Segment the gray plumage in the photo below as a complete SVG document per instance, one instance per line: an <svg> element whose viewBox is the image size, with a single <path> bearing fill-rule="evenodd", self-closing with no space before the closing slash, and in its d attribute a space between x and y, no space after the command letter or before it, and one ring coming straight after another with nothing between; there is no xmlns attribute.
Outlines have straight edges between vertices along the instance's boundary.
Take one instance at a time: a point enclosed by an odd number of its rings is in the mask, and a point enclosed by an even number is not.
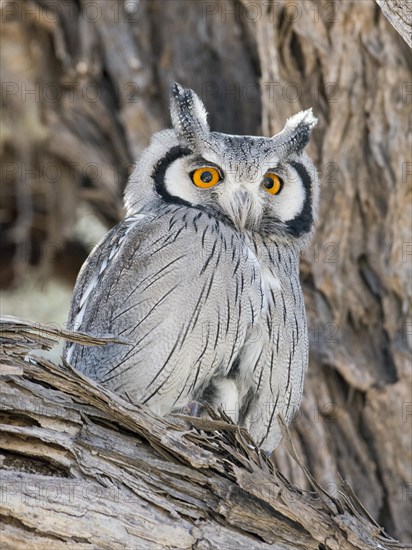
<svg viewBox="0 0 412 550"><path fill-rule="evenodd" d="M156 133L132 174L125 193L127 218L111 230L90 256L80 272L72 300L68 327L100 335L115 334L131 343L92 348L68 343L65 349L65 358L82 372L135 402L144 403L161 415L176 411L194 401L222 406L234 420L248 429L258 445L267 450L273 449L281 439L278 414L289 423L300 404L308 355L308 344L304 305L299 279L299 253L310 237L317 210L319 186L316 171L304 150L316 121L310 110L299 113L288 120L283 131L272 138L227 135L210 131L204 106L196 94L175 84L172 89L171 110L173 129Z"/></svg>

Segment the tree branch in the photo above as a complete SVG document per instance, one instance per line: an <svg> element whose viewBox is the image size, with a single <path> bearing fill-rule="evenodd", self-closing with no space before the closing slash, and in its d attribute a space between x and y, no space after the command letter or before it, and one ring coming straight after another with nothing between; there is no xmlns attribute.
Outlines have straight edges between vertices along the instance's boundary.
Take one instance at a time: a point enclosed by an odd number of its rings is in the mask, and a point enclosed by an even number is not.
<svg viewBox="0 0 412 550"><path fill-rule="evenodd" d="M385 16L396 30L404 39L411 48L412 46L412 3L408 0L376 0L382 11Z"/></svg>
<svg viewBox="0 0 412 550"><path fill-rule="evenodd" d="M211 419L180 417L160 419L143 407L132 405L67 366L58 366L43 358L30 354L35 344L40 348L51 347L50 334L77 338L72 334L8 318L0 321L1 407L2 411L1 438L2 479L1 488L2 540L6 547L31 548L116 548L132 547L141 549L164 548L309 549L406 548L385 534L368 516L354 496L343 485L337 497L332 497L311 479L314 489L312 493L301 491L289 483L262 452L258 450L246 432L227 422L223 414L210 411Z"/></svg>

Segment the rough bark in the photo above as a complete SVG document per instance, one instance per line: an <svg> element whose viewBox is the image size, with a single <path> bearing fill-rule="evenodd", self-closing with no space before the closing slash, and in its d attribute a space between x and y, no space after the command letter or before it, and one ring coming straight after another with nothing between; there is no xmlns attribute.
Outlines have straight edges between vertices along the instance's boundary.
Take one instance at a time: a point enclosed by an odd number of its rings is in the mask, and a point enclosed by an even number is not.
<svg viewBox="0 0 412 550"><path fill-rule="evenodd" d="M341 487L340 475L349 482L373 517L392 535L411 541L411 322L409 281L411 276L410 189L410 51L373 0L334 2L330 1L204 2L108 2L104 0L65 2L35 0L3 3L1 40L3 95L1 221L3 231L1 285L15 283L28 264L43 266L45 274L62 275L72 284L90 244L78 238L73 229L80 205L88 204L109 227L122 217L121 194L131 165L155 130L169 125L167 110L169 81L175 79L199 92L209 109L211 126L221 131L270 135L282 128L285 117L311 105L320 121L309 148L322 176L322 195L316 239L302 260L302 275L308 310L311 341L311 357L302 409L291 430L304 463L333 494ZM309 488L307 479L282 444L273 457L280 471L303 490ZM408 3L386 2L382 10Z"/></svg>
<svg viewBox="0 0 412 550"><path fill-rule="evenodd" d="M375 0L381 8L385 16L397 31L405 40L410 47L412 47L412 7L410 3L399 0Z"/></svg>
<svg viewBox="0 0 412 550"><path fill-rule="evenodd" d="M2 464L1 495L1 532L2 548L104 548L253 549L393 549L406 547L389 538L371 519L347 486L332 498L315 483L313 492L303 492L291 485L273 466L267 457L257 450L247 434L211 411L214 420L180 417L161 420L144 408L135 406L100 388L76 372L27 353L37 346L47 348L61 331L8 319L0 320L1 409L2 413L0 453Z"/></svg>

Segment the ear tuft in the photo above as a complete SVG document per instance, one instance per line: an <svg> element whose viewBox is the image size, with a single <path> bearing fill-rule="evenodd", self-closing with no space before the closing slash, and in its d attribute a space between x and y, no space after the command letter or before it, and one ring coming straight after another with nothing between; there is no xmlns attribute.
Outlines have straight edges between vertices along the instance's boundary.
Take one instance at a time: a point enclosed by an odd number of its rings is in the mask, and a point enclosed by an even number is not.
<svg viewBox="0 0 412 550"><path fill-rule="evenodd" d="M283 130L278 134L272 138L279 142L279 146L282 146L288 149L290 153L296 152L297 153L301 153L309 141L311 130L317 125L318 119L313 114L312 108L299 112L288 119Z"/></svg>
<svg viewBox="0 0 412 550"><path fill-rule="evenodd" d="M287 119L287 121L285 125L285 129L294 129L298 127L302 127L306 126L308 131L315 127L318 123L318 119L314 116L312 108L300 112Z"/></svg>
<svg viewBox="0 0 412 550"><path fill-rule="evenodd" d="M209 133L209 127L207 121L207 112L202 101L193 90L184 88L176 82L171 85L171 95L170 110L173 127L178 137L188 144L196 146L196 142L201 142L204 137Z"/></svg>

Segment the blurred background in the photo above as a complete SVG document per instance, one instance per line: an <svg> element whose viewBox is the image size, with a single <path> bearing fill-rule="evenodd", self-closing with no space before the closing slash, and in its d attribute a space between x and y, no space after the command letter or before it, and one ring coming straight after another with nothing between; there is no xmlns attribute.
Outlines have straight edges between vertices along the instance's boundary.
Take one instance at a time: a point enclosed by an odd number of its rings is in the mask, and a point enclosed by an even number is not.
<svg viewBox="0 0 412 550"><path fill-rule="evenodd" d="M291 427L295 443L304 463L331 494L338 494L341 477L349 482L370 513L390 534L405 541L412 541L411 515L412 483L411 309L412 223L411 159L412 97L411 54L408 46L382 12L391 15L386 0L305 1L101 0L1 0L1 121L0 260L1 312L64 327L76 274L95 243L123 217L122 192L133 165L155 131L170 126L168 111L169 84L174 80L194 89L206 104L212 129L228 133L273 135L283 127L286 117L312 106L319 121L308 150L320 171L322 194L317 234L302 259L302 275L309 320L311 357L302 409ZM304 476L281 444L274 457L282 473L302 489L309 488Z"/></svg>

